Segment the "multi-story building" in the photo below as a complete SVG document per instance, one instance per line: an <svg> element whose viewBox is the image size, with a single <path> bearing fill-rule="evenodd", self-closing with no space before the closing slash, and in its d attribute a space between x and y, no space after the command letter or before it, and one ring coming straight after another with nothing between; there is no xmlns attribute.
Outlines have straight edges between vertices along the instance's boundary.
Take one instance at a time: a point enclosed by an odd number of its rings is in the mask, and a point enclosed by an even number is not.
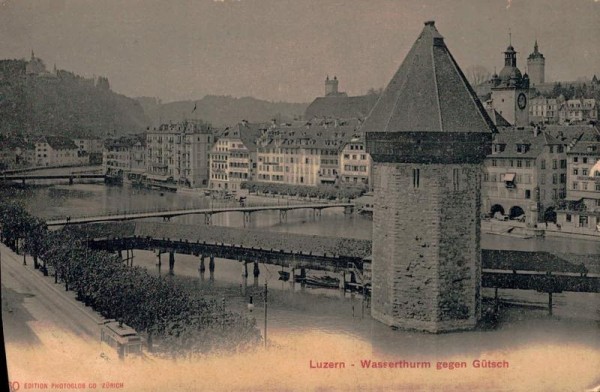
<svg viewBox="0 0 600 392"><path fill-rule="evenodd" d="M73 140L62 136L43 136L35 141L35 165L40 166L67 166L84 164L89 162L88 157L80 156L77 145L75 144Z"/></svg>
<svg viewBox="0 0 600 392"><path fill-rule="evenodd" d="M87 156L91 164L100 163L103 155L103 142L98 138L74 138L73 140L78 148L79 156L83 157Z"/></svg>
<svg viewBox="0 0 600 392"><path fill-rule="evenodd" d="M209 128L203 124L187 121L176 124L164 124L147 132L146 140L147 152L146 156L147 176L149 181L169 182L183 186L194 188L207 186L209 177L208 156L214 140L214 136Z"/></svg>
<svg viewBox="0 0 600 392"><path fill-rule="evenodd" d="M567 231L576 230L583 233L600 231L600 129L596 128L586 134L574 145L567 152L568 161L567 184L567 201L557 214L557 223Z"/></svg>
<svg viewBox="0 0 600 392"><path fill-rule="evenodd" d="M105 141L103 152L103 172L115 182L141 182L145 174L146 168L145 153L146 139L145 135L139 135L135 136L124 136L118 139L109 139Z"/></svg>
<svg viewBox="0 0 600 392"><path fill-rule="evenodd" d="M595 99L571 99L562 103L559 110L559 123L563 124L584 123L591 121L598 121L598 113Z"/></svg>
<svg viewBox="0 0 600 392"><path fill-rule="evenodd" d="M557 207L559 201L565 198L566 194L567 170L567 161L566 152L567 146L578 136L561 134L557 132L543 131L536 128L524 130L503 130L495 136L492 147L492 154L486 157L482 197L483 210L493 215L499 213L515 218L524 215L527 223L533 225L542 220Z"/></svg>
<svg viewBox="0 0 600 392"><path fill-rule="evenodd" d="M6 170L26 167L34 163L35 157L35 148L34 144L28 142L23 138L15 136L4 136L0 135L0 170Z"/></svg>
<svg viewBox="0 0 600 392"><path fill-rule="evenodd" d="M530 98L529 109L530 122L538 123L555 124L559 122L559 110L564 102L564 97L554 98L546 98L543 96L539 96L531 99Z"/></svg>
<svg viewBox="0 0 600 392"><path fill-rule="evenodd" d="M372 171L372 162L370 154L367 153L365 148L364 137L356 135L358 136L352 138L343 148L340 155L340 175L341 183L347 185L372 187L371 175Z"/></svg>
<svg viewBox="0 0 600 392"><path fill-rule="evenodd" d="M343 122L332 120L310 121L301 126L279 126L271 127L259 140L257 173L256 180L263 182L270 182L294 185L314 186L322 184L338 184L340 179L340 160L339 155L343 147L356 133L356 126L358 122Z"/></svg>
<svg viewBox="0 0 600 392"><path fill-rule="evenodd" d="M217 135L217 140L212 147L210 151L209 158L210 176L209 187L216 190L232 190L236 191L242 188L240 183L253 180L257 166L257 141L260 136L267 131L267 124L260 124L250 123L245 120L231 128L227 128Z"/></svg>

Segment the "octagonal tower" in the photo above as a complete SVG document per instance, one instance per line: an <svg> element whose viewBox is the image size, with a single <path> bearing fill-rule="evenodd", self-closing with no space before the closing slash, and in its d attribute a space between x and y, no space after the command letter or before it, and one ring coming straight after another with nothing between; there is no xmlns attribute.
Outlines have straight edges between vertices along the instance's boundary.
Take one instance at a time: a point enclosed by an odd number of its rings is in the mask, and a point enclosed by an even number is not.
<svg viewBox="0 0 600 392"><path fill-rule="evenodd" d="M372 289L372 316L389 325L432 332L440 332L474 328L481 314L480 198L483 160L491 151L491 138L496 129L445 44L433 21L425 23L425 27L363 125L368 150L374 162L374 195Z"/></svg>

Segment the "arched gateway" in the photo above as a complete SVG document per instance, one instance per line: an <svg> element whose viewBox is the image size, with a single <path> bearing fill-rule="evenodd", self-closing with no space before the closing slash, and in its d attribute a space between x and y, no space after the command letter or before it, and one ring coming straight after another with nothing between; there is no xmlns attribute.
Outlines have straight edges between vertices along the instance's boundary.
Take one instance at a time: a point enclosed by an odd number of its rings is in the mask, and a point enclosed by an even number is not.
<svg viewBox="0 0 600 392"><path fill-rule="evenodd" d="M374 189L372 292L372 316L389 325L433 332L441 332L475 327L481 312L481 260L479 227L482 162L491 151L491 138L495 128L445 44L433 22L426 22L424 29L363 125L366 136L367 149L374 161Z"/></svg>

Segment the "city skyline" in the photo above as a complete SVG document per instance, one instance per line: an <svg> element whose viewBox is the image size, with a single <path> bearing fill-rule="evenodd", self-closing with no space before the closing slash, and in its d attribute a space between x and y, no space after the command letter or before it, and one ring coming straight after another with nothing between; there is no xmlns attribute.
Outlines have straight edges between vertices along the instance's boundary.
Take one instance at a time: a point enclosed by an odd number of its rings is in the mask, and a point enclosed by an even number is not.
<svg viewBox="0 0 600 392"><path fill-rule="evenodd" d="M323 94L323 82L326 76L338 76L341 90L351 95L365 94L370 88L383 88L410 48L424 21L431 19L443 30L448 45L462 69L482 65L491 72L500 70L503 64L502 52L509 43L509 29L518 55L518 67L526 73L526 59L537 39L546 59L547 81L575 80L581 77L591 77L599 72L600 56L597 40L600 35L600 3L592 0L582 0L572 3L532 1L513 1L407 2L380 0L372 2L250 1L207 1L166 5L143 1L125 3L65 1L5 2L0 5L0 58L28 58L32 49L51 69L53 65L89 77L96 75L107 76L113 90L128 96L152 96L167 101L199 99L206 95L252 96L272 101L307 102Z"/></svg>

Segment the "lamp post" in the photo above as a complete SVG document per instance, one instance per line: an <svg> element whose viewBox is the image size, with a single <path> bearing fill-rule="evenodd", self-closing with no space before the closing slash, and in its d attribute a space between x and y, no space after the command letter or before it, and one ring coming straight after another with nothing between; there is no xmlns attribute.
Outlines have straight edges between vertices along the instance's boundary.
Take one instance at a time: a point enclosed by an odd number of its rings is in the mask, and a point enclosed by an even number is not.
<svg viewBox="0 0 600 392"><path fill-rule="evenodd" d="M268 294L268 290L267 281L265 281L264 290L264 340L264 344L266 349L267 347L267 320L268 300L267 296Z"/></svg>

